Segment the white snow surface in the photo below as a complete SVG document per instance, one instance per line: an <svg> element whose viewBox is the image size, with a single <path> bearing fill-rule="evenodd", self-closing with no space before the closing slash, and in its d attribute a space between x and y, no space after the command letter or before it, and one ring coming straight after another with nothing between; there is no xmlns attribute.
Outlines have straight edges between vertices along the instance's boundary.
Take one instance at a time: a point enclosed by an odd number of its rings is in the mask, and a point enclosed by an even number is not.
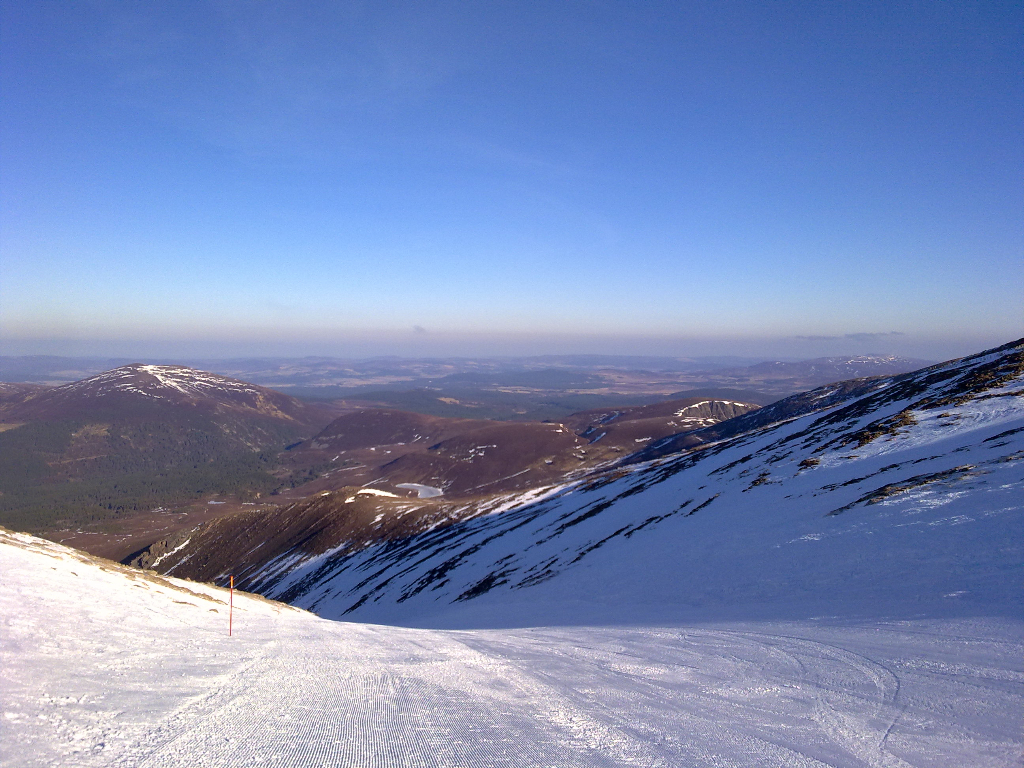
<svg viewBox="0 0 1024 768"><path fill-rule="evenodd" d="M395 487L407 490L413 490L417 492L417 498L431 498L443 495L443 489L427 485L415 483L399 483Z"/></svg>
<svg viewBox="0 0 1024 768"><path fill-rule="evenodd" d="M356 492L355 496L364 495L369 495L392 498L399 498L396 494L378 489L368 488L363 488Z"/></svg>
<svg viewBox="0 0 1024 768"><path fill-rule="evenodd" d="M1024 687L1024 644L1020 619L972 618L860 622L824 619L663 625L538 627L509 630L443 631L336 622L236 592L233 637L227 637L227 592L217 588L126 569L26 535L0 532L0 705L0 763L7 768L54 766L137 768L361 766L527 766L1019 766Z"/></svg>

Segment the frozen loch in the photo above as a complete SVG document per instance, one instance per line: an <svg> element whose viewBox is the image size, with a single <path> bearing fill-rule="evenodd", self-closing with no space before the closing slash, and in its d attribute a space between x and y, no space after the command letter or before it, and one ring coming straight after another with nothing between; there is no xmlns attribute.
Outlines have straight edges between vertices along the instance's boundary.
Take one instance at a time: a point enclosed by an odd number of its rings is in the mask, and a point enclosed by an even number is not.
<svg viewBox="0 0 1024 768"><path fill-rule="evenodd" d="M395 486L402 489L416 491L418 498L431 498L443 495L442 489L431 486L415 483L400 483Z"/></svg>

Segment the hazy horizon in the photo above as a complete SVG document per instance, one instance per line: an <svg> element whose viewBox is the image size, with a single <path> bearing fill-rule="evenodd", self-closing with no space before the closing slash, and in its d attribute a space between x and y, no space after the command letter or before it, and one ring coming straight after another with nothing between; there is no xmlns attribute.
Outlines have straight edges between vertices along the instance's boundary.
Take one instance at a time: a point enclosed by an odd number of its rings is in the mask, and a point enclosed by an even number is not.
<svg viewBox="0 0 1024 768"><path fill-rule="evenodd" d="M415 332L406 334L369 334L329 340L315 338L301 343L287 340L162 339L123 340L77 339L0 341L0 354L11 357L41 355L62 357L130 359L139 361L268 358L296 359L321 357L358 360L382 357L411 358L516 358L520 357L590 355L685 358L739 358L763 360L802 360L831 356L893 355L937 362L960 357L1014 340L998 337L924 338L893 334L857 334L843 337L723 338L593 337L456 335Z"/></svg>

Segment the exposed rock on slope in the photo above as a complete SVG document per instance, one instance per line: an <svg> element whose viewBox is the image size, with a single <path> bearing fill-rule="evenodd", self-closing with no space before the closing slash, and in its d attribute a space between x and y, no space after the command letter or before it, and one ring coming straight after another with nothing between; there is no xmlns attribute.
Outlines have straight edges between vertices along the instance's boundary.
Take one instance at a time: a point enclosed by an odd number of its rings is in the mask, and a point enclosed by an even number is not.
<svg viewBox="0 0 1024 768"><path fill-rule="evenodd" d="M991 359L975 368L969 378L962 378L958 369L949 363L928 366L920 370L889 377L873 377L842 381L788 397L767 406L754 413L748 413L725 424L665 438L631 457L632 462L642 462L709 442L717 441L802 415L822 411L850 401L857 402L831 417L838 422L853 417L899 398L912 398L935 386L952 379L960 379L950 387L955 390L959 386L960 397L969 397L1011 377L1020 375L1020 362L1014 353L1020 350L1021 342L1017 340L984 353L962 359L965 363L983 357ZM873 398L861 398L881 390L887 390Z"/></svg>

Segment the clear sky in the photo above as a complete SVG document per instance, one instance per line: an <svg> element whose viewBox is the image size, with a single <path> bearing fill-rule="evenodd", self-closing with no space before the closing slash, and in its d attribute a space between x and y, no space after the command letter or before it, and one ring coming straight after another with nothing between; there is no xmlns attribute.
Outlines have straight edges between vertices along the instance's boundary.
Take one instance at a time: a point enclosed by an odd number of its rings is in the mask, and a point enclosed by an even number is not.
<svg viewBox="0 0 1024 768"><path fill-rule="evenodd" d="M586 352L808 356L873 351L945 358L1024 335L1024 7L1018 2L599 2L311 2L81 2L3 2L0 249L0 351L11 353L402 354Z"/></svg>

